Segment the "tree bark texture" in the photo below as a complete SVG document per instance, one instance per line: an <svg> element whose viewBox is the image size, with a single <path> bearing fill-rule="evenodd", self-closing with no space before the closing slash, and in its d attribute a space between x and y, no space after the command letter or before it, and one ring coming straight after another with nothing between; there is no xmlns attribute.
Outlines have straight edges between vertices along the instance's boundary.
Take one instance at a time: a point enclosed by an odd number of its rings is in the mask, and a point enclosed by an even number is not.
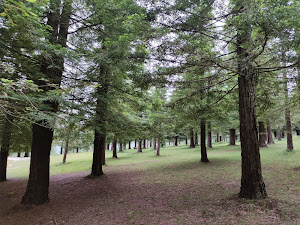
<svg viewBox="0 0 300 225"><path fill-rule="evenodd" d="M6 181L7 177L6 175L7 173L7 161L9 153L10 143L12 132L12 125L13 119L10 115L6 115L5 120L3 124L1 141L0 158L0 182L5 181Z"/></svg>
<svg viewBox="0 0 300 225"><path fill-rule="evenodd" d="M195 148L194 137L194 133L193 128L190 128L190 148Z"/></svg>
<svg viewBox="0 0 300 225"><path fill-rule="evenodd" d="M113 141L112 145L113 157L113 158L117 158L117 142L116 137Z"/></svg>
<svg viewBox="0 0 300 225"><path fill-rule="evenodd" d="M237 38L238 73L239 101L240 132L242 164L242 173L239 197L250 199L265 198L267 195L265 186L262 175L257 128L255 106L255 93L254 72L251 63L248 58L249 57L248 52L242 47L250 41L251 33L251 26L247 23L242 23L236 27L238 33ZM237 6L239 10L243 11L244 9L243 2L238 1Z"/></svg>
<svg viewBox="0 0 300 225"><path fill-rule="evenodd" d="M272 134L272 130L270 125L268 121L267 122L267 135L268 141L267 139L267 144L274 144L274 142Z"/></svg>
<svg viewBox="0 0 300 225"><path fill-rule="evenodd" d="M209 162L208 158L207 157L206 140L206 121L203 119L201 119L201 126L200 124L201 132L201 141L200 139L201 145L201 162Z"/></svg>
<svg viewBox="0 0 300 225"><path fill-rule="evenodd" d="M53 131L47 120L41 120L33 124L32 133L31 159L30 166L30 173L26 191L22 199L22 204L32 204L39 205L48 202L49 174L49 160L53 135ZM66 47L69 24L72 7L72 0L65 0L60 15L60 7L61 1L51 0L50 3L50 8L47 17L48 18L47 25L52 28L51 31L51 35L49 39L50 43L55 44L59 44L63 47ZM64 58L55 54L51 60L45 58L42 62L40 72L53 84L60 86L64 67ZM43 103L49 107L50 111L56 112L58 108L58 103L53 101L48 100ZM47 85L41 88L46 92L54 88ZM36 84L41 86L45 84L45 81L40 80L36 80Z"/></svg>
<svg viewBox="0 0 300 225"><path fill-rule="evenodd" d="M235 145L236 135L235 128L234 130L233 128L229 130L230 136L230 141L229 145Z"/></svg>
<svg viewBox="0 0 300 225"><path fill-rule="evenodd" d="M94 139L94 143L93 160L91 174L91 176L99 176L103 175L102 164L103 166L102 155L104 151L105 153L105 144L106 136L103 132L102 134L98 129L95 129Z"/></svg>

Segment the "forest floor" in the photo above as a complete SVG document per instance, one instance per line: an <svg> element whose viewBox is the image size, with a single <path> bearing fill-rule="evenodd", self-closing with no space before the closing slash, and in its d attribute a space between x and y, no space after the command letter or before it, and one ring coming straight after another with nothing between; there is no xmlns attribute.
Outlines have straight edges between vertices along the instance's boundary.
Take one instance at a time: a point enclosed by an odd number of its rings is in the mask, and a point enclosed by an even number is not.
<svg viewBox="0 0 300 225"><path fill-rule="evenodd" d="M200 148L190 149L185 146L162 148L162 156L156 157L153 149L145 149L143 153L138 154L133 150L127 150L119 154L119 159L108 159L107 164L104 168L105 175L98 178L88 178L89 171L55 175L51 176L49 192L50 202L39 206L24 206L19 203L27 185L27 179L21 178L11 178L7 181L0 183L0 224L7 225L19 225L50 224L54 225L67 224L73 225L112 224L161 224L165 225L190 224L300 224L300 161L300 139L298 138L294 153L285 153L283 142L261 150L263 174L268 194L268 198L260 200L248 200L238 198L240 183L240 146L215 145L214 149L207 151L211 163L200 163ZM79 157L89 153L80 153L73 156Z"/></svg>

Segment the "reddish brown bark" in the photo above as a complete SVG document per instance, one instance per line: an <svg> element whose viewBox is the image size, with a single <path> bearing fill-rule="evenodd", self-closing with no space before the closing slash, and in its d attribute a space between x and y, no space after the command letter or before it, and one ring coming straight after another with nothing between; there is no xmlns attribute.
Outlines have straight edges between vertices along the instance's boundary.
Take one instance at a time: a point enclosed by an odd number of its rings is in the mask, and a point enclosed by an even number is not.
<svg viewBox="0 0 300 225"><path fill-rule="evenodd" d="M156 150L157 150L157 147L156 138L154 138L153 145L153 149Z"/></svg>
<svg viewBox="0 0 300 225"><path fill-rule="evenodd" d="M262 177L260 157L258 139L255 108L255 93L254 72L251 64L248 60L248 53L243 46L249 42L251 35L250 24L243 24L237 27L238 32L237 37L237 54L238 58L237 60L238 70L239 104L240 132L241 147L242 153L242 172L241 185L239 197L250 199L265 198L267 195L265 185ZM237 6L241 13L244 9L242 2L238 2Z"/></svg>

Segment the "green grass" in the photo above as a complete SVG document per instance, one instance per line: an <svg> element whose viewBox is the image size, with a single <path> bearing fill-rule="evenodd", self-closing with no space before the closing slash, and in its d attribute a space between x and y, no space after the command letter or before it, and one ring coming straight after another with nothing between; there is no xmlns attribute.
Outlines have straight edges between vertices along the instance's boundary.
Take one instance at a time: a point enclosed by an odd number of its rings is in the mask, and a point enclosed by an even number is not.
<svg viewBox="0 0 300 225"><path fill-rule="evenodd" d="M112 159L112 151L106 151L106 164L104 167L104 171L108 168L114 167L115 171L128 165L128 170L143 170L152 168L154 171L166 168L180 171L181 170L193 169L200 159L200 148L198 145L195 149L191 149L184 145L177 147L170 146L161 148L161 156L157 158L155 150L149 148L143 150L143 153L136 153L136 149L127 149L120 153L118 151L118 159ZM263 168L262 170L272 168L273 173L283 170L288 171L300 166L300 137L294 136L294 147L295 151L286 153L285 148L286 144L285 139L281 141L260 150ZM228 146L228 143L214 143L214 148L208 151L208 156L211 163L206 168L222 169L224 173L230 173L233 177L240 176L240 171L230 171L240 165L241 156L240 155L240 146ZM66 164L62 164L62 155L51 155L50 164L50 175L54 175L82 171L87 171L91 169L92 159L92 152L83 152L79 153L68 154ZM28 177L29 171L29 158L9 158L8 163L8 178L24 178ZM287 175L292 179L298 175L292 172ZM295 185L300 186L298 182Z"/></svg>

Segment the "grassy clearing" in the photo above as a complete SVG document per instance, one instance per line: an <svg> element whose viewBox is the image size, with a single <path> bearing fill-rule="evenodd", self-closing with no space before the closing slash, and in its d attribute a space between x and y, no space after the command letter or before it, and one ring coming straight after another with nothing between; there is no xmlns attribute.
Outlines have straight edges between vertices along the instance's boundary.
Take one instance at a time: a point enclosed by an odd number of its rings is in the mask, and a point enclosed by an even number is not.
<svg viewBox="0 0 300 225"><path fill-rule="evenodd" d="M58 182L53 182L51 188L53 209L57 208L59 212L55 212L58 219L62 212L58 209L64 208L66 203L72 205L72 210L78 210L68 217L65 213L59 220L69 219L67 224L75 224L84 219L88 219L81 224L99 224L104 221L108 224L227 224L300 224L300 168L300 141L300 137L294 137L294 143L295 151L289 153L285 151L286 144L284 140L266 148L261 148L262 170L269 198L261 200L250 200L240 199L236 196L240 189L241 167L241 155L240 146L229 146L224 143L214 144L214 149L208 150L209 163L200 163L200 148L191 149L186 146L161 148L161 157L155 157L155 151L151 149L144 149L142 154L133 149L118 153L118 159L113 159L111 151L106 151L107 165L104 166L104 171L107 175L97 179L70 178L66 176ZM62 156L51 156L51 175L91 170L92 152L81 153L68 155L66 164L61 164ZM14 161L10 158L8 172L9 177L28 177L29 159ZM66 198L60 205L60 198ZM91 204L98 206L94 209ZM42 215L47 217L48 213ZM89 197L88 193L93 193Z"/></svg>

